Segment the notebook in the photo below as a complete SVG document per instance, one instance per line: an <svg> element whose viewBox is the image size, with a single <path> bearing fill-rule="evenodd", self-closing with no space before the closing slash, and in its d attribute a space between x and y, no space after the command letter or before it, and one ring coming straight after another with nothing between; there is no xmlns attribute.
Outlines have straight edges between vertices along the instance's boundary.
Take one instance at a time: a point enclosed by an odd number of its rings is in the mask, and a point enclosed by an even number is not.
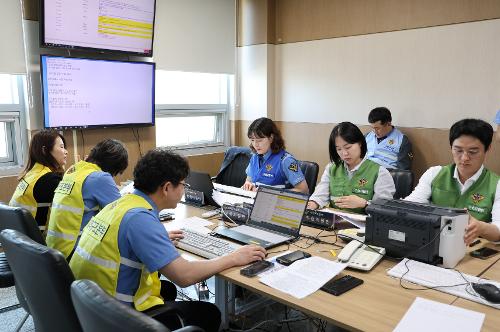
<svg viewBox="0 0 500 332"><path fill-rule="evenodd" d="M245 225L241 225L233 228L224 228L220 227L215 230L216 234L235 241L246 244L257 244L267 249L298 238L301 224L308 200L309 196L304 194L284 189L265 186L260 185L258 190L249 220Z"/></svg>

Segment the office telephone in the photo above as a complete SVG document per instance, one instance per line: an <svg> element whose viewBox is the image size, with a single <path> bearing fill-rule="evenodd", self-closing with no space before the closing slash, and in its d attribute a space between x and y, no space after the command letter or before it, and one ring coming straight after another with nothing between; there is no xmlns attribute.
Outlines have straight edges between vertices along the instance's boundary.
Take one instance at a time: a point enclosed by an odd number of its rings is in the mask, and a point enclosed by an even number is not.
<svg viewBox="0 0 500 332"><path fill-rule="evenodd" d="M353 240L347 244L338 255L338 261L341 262L348 263L348 266L352 268L357 269L368 271L372 269L376 264L385 254L385 248L378 247L372 246L368 246L356 240Z"/></svg>

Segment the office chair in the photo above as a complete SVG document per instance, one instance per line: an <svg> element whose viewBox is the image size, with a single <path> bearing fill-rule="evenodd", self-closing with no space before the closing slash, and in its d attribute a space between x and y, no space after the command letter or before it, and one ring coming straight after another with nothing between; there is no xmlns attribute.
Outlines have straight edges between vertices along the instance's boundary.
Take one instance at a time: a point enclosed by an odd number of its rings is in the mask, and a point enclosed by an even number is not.
<svg viewBox="0 0 500 332"><path fill-rule="evenodd" d="M299 161L299 166L302 172L303 173L309 189L309 195L311 195L314 191L315 187L317 183L317 179L319 171L319 166L316 162L306 161Z"/></svg>
<svg viewBox="0 0 500 332"><path fill-rule="evenodd" d="M90 280L77 280L72 283L71 288L71 297L77 314L84 332L101 332L114 331L131 332L135 331L148 332L168 332L170 330L162 324L149 316L121 303L101 289L96 283ZM175 330L179 332L188 332L203 331L201 328L191 326Z"/></svg>
<svg viewBox="0 0 500 332"><path fill-rule="evenodd" d="M394 195L394 199L398 199L407 197L412 191L413 187L414 175L412 171L408 170L392 169L388 169L394 181L396 191Z"/></svg>
<svg viewBox="0 0 500 332"><path fill-rule="evenodd" d="M24 209L17 207L12 207L4 204L0 204L0 231L7 229L14 229L26 235L38 243L45 245L45 242L36 222L31 213ZM0 287L5 288L15 286L15 282L14 277L4 253L0 253ZM19 288L16 285L16 291L19 303L27 313L21 320L15 330L19 331L28 317L30 310ZM19 306L17 304L3 309L6 311L15 309Z"/></svg>
<svg viewBox="0 0 500 332"><path fill-rule="evenodd" d="M214 182L229 186L240 187L244 184L246 179L246 175L245 171L248 164L252 155L252 150L248 147L231 146L226 150L222 164L218 174L213 178Z"/></svg>
<svg viewBox="0 0 500 332"><path fill-rule="evenodd" d="M17 285L24 295L34 322L36 332L61 331L82 331L71 300L70 291L71 282L74 281L74 277L64 256L58 251L47 247L34 241L27 236L15 230L7 229L0 232L0 240L3 246Z"/></svg>

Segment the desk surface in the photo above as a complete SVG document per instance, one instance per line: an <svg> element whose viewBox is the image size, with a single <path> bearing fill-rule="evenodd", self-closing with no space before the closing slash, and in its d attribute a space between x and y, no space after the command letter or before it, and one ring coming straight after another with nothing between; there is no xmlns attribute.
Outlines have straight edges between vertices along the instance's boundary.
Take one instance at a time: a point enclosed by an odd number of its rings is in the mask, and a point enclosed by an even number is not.
<svg viewBox="0 0 500 332"><path fill-rule="evenodd" d="M370 272L362 272L354 270L346 270L343 274L350 274L364 280L364 284L338 297L319 291L303 299L298 299L271 288L259 282L257 278L247 278L239 274L240 267L231 268L218 275L226 280L267 296L277 301L309 314L350 330L388 331L393 329L404 315L417 296L448 304L453 304L473 310L486 313L486 319L482 331L495 331L500 325L500 316L495 309L469 301L461 299L457 300L457 297L434 290L426 290L420 291L403 289L400 285L398 280L387 276L386 271L395 265L395 262L384 259ZM500 280L500 263L497 256L486 260L474 259L467 254L457 267L461 271L473 275L482 275L486 278ZM305 250L312 254L326 258L333 259L328 250L334 248L330 244L315 244L306 250L290 244L289 250ZM176 210L176 218L180 219L189 216L198 216L204 211L194 207L180 204ZM318 234L319 230L303 226L300 233L314 236ZM286 245L268 250L270 254L287 249ZM306 240L304 239L295 243L300 246L305 246ZM336 238L332 236L323 240L331 242ZM344 245L339 239L338 244ZM328 234L324 231L321 235Z"/></svg>

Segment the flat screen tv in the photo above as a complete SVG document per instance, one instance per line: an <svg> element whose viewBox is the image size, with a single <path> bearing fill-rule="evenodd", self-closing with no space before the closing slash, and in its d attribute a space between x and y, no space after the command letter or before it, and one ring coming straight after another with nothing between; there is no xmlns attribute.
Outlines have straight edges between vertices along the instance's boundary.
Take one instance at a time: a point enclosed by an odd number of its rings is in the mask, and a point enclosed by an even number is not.
<svg viewBox="0 0 500 332"><path fill-rule="evenodd" d="M74 49L89 49L99 51L123 52L143 56L152 56L155 12L155 0L73 0L69 1L53 0L41 0L40 29L40 41L41 47L58 47Z"/></svg>
<svg viewBox="0 0 500 332"><path fill-rule="evenodd" d="M154 125L155 87L155 64L146 62L132 62L75 58L47 55L41 55L41 71L44 127L62 129L144 125Z"/></svg>

